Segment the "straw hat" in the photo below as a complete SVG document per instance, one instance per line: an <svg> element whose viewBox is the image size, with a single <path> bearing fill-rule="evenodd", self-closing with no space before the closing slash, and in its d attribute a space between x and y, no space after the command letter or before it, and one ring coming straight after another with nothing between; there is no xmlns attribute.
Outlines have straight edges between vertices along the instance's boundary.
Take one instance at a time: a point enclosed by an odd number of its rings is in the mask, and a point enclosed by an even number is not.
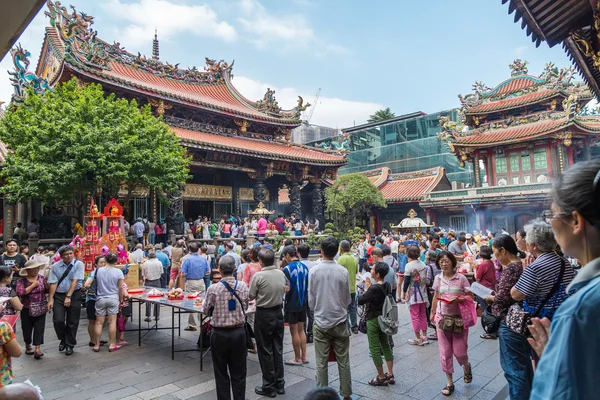
<svg viewBox="0 0 600 400"><path fill-rule="evenodd" d="M40 270L44 269L49 265L35 260L30 260L25 263L24 267L20 269L19 274L21 276L27 276L27 270L29 269L40 268Z"/></svg>

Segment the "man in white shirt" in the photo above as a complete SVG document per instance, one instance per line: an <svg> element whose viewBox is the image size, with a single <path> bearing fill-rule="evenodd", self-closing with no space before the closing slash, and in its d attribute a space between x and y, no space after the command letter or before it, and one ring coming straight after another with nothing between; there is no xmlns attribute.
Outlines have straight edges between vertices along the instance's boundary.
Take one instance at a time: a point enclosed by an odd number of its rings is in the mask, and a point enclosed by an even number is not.
<svg viewBox="0 0 600 400"><path fill-rule="evenodd" d="M139 217L134 225L132 225L131 229L136 237L138 243L142 243L143 245L143 239L145 227L141 217Z"/></svg>
<svg viewBox="0 0 600 400"><path fill-rule="evenodd" d="M231 256L234 259L235 263L236 269L240 266L241 262L241 257L237 254L235 250L236 246L235 242L227 242L225 245L226 256L227 255Z"/></svg>
<svg viewBox="0 0 600 400"><path fill-rule="evenodd" d="M133 263L141 264L142 261L144 257L143 247L141 243L138 243L136 246L134 251L130 253L130 258Z"/></svg>
<svg viewBox="0 0 600 400"><path fill-rule="evenodd" d="M397 260L398 254L399 243L397 234L393 236L393 240L390 244L391 251L391 255Z"/></svg>
<svg viewBox="0 0 600 400"><path fill-rule="evenodd" d="M350 335L347 325L347 309L351 301L349 278L348 271L333 260L338 251L339 243L334 237L328 237L321 243L321 254L324 260L311 269L309 275L309 289L308 296L309 308L314 312L314 323L313 330L316 361L316 383L318 387L328 386L328 359L331 341L333 345L338 365L340 384L340 394L345 400L351 398L352 392L351 372L349 359Z"/></svg>

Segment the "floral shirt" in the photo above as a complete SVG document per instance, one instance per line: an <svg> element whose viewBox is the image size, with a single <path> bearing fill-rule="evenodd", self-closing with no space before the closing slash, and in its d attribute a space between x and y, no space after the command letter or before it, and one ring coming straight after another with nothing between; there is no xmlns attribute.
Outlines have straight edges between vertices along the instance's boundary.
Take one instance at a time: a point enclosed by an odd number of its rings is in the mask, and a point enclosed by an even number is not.
<svg viewBox="0 0 600 400"><path fill-rule="evenodd" d="M514 262L503 268L500 278L497 284L496 292L494 300L492 304L492 314L497 317L499 317L503 314L507 313L509 307L516 302L512 298L510 292L511 290L519 279L523 271L523 267L521 262ZM505 316L502 316L503 321Z"/></svg>
<svg viewBox="0 0 600 400"><path fill-rule="evenodd" d="M1 387L11 384L14 377L12 369L12 361L10 356L9 356L3 346L12 340L15 339L15 335L9 323L1 322L0 323L0 386Z"/></svg>
<svg viewBox="0 0 600 400"><path fill-rule="evenodd" d="M26 294L26 288L33 284L28 281L26 277L22 277L18 279L16 286L16 293L19 297L24 309L25 308L28 309L31 302L42 302L46 299L45 290L45 281L43 275L38 275L37 280L38 278L39 283L38 287L30 291L29 294Z"/></svg>
<svg viewBox="0 0 600 400"><path fill-rule="evenodd" d="M433 285L433 290L442 298L449 300L456 297L465 295L465 289L471 285L463 274L457 272L452 278L446 279L442 273L436 276ZM438 308L436 311L437 314L448 315L461 315L458 303L451 304L442 301L438 301Z"/></svg>

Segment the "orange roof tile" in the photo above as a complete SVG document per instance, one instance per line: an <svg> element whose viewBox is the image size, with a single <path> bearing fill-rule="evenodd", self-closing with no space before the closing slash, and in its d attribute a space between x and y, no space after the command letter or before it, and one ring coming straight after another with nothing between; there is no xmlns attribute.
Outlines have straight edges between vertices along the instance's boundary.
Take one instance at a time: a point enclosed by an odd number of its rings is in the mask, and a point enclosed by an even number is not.
<svg viewBox="0 0 600 400"><path fill-rule="evenodd" d="M571 123L567 117L555 120L547 120L503 129L499 129L457 138L455 142L455 146L477 146L494 145L502 143L508 143L520 141L524 139L530 139L538 136L542 136L551 132L565 127Z"/></svg>
<svg viewBox="0 0 600 400"><path fill-rule="evenodd" d="M517 78L510 78L500 84L494 89L490 92L487 93L483 96L488 96L502 94L506 94L510 93L530 87L540 83L540 79L532 76L520 76Z"/></svg>
<svg viewBox="0 0 600 400"><path fill-rule="evenodd" d="M468 109L464 112L467 114L472 114L489 113L489 112L505 110L539 101L545 99L549 99L561 93L557 90L540 90L532 93L491 102L481 104Z"/></svg>
<svg viewBox="0 0 600 400"><path fill-rule="evenodd" d="M338 166L346 164L346 157L322 151L315 148L308 148L300 145L266 141L236 136L225 136L172 127L172 129L180 139L184 142L190 143L205 149L224 149L239 154L249 154L277 160L308 162L317 165L333 165Z"/></svg>
<svg viewBox="0 0 600 400"><path fill-rule="evenodd" d="M387 181L383 185L380 190L386 202L405 202L418 201L426 194L433 190L445 175L445 170L441 167L407 173L390 174Z"/></svg>

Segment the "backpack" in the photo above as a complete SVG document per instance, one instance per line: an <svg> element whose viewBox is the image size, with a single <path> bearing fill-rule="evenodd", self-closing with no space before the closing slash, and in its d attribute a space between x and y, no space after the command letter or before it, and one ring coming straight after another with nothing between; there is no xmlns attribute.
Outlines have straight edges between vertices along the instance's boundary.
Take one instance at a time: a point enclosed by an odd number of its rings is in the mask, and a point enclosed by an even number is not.
<svg viewBox="0 0 600 400"><path fill-rule="evenodd" d="M149 226L148 222L144 222L144 233L149 233Z"/></svg>
<svg viewBox="0 0 600 400"><path fill-rule="evenodd" d="M399 324L398 319L398 311L397 304L394 300L391 293L387 292L385 298L382 310L382 315L378 316L378 321L381 331L387 335L395 335L398 331ZM385 292L379 285L381 290Z"/></svg>

